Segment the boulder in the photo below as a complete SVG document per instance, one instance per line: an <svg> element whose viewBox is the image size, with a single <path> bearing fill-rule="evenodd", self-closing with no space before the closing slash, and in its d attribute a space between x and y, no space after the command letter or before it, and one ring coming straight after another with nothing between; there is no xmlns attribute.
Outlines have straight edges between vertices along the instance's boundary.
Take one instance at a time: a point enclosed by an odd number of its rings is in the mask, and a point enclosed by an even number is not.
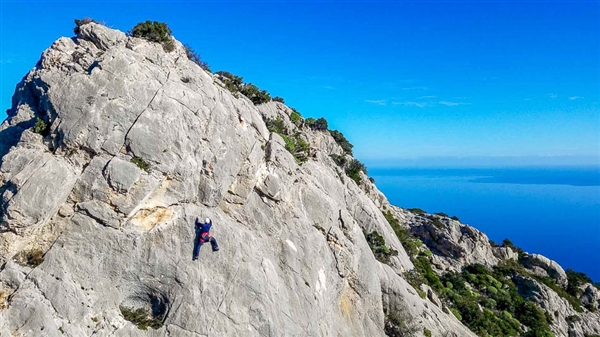
<svg viewBox="0 0 600 337"><path fill-rule="evenodd" d="M104 170L103 173L110 186L116 191L120 193L128 193L138 179L142 171L134 164L119 158L115 157L108 164Z"/></svg>
<svg viewBox="0 0 600 337"><path fill-rule="evenodd" d="M561 266L557 262L553 261L542 255L538 254L529 254L524 257L522 262L525 267L531 270L538 275L551 277L558 285L562 287L566 287L568 283L567 275Z"/></svg>

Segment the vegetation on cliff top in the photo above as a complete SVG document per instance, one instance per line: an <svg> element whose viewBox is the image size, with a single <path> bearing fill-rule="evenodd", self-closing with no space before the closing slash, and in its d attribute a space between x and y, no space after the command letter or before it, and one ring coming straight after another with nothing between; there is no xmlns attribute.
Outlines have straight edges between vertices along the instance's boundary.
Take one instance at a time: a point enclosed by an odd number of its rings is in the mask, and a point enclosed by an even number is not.
<svg viewBox="0 0 600 337"><path fill-rule="evenodd" d="M173 40L171 36L172 32L166 23L162 23L157 21L153 21L147 20L147 21L138 23L132 30L128 32L129 35L134 37L141 38L148 40L148 41L160 43L163 47L164 51L169 52L173 51L175 47Z"/></svg>
<svg viewBox="0 0 600 337"><path fill-rule="evenodd" d="M265 90L260 89L252 83L244 83L243 78L226 71L215 72L223 86L236 96L240 93L248 98L256 105L262 104L272 100L270 94ZM172 31L166 23L148 20L137 24L127 34L131 36L145 39L152 42L161 43L165 51L170 52L175 48L172 36ZM328 131L332 137L347 155L353 156L353 146L339 130L329 130L327 121L323 116L317 119L311 118L303 119L297 110L293 109L289 119L300 128L303 124L314 131ZM307 160L309 147L307 142L301 137L300 133L288 134L282 126L282 122L275 120L266 120L269 131L278 133L284 140L286 144L286 149L292 153L298 162L303 162ZM337 164L343 168L347 175L359 185L361 184L360 172L367 174L367 169L358 159L344 160L336 160ZM190 46L186 44L184 46L187 58L206 71L212 72L207 62L201 59L200 55ZM92 22L100 23L90 18L86 18L75 21L74 33L79 34L82 25ZM278 96L272 99L278 102L284 103L284 99ZM44 126L36 124L36 132L40 133ZM139 166L145 163L135 162ZM375 180L370 178L371 183Z"/></svg>
<svg viewBox="0 0 600 337"><path fill-rule="evenodd" d="M201 59L200 55L190 46L190 45L186 44L184 46L186 54L189 60L190 60L199 66L206 71L211 72L212 72L207 62Z"/></svg>
<svg viewBox="0 0 600 337"><path fill-rule="evenodd" d="M269 94L266 90L261 90L257 87L251 83L244 83L242 77L234 75L229 72L225 71L218 71L216 73L221 81L225 87L237 97L238 92L242 94L248 98L256 105L262 104L271 101L271 98Z"/></svg>

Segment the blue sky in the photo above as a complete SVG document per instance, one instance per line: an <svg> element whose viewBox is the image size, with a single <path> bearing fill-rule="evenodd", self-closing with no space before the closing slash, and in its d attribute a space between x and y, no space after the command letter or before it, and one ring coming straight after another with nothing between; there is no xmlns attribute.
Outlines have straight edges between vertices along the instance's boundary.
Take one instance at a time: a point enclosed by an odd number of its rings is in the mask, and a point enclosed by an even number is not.
<svg viewBox="0 0 600 337"><path fill-rule="evenodd" d="M494 1L466 2L446 1L316 2L241 2L93 2L1 1L0 16L0 113L4 117L16 84L36 62L42 51L60 36L72 36L73 19L88 16L124 31L147 19L168 22L177 39L194 47L214 70L227 70L286 100L306 117L326 117L331 129L340 129L355 146L355 155L369 166L455 163L468 165L571 164L600 164L600 2L596 1Z"/></svg>

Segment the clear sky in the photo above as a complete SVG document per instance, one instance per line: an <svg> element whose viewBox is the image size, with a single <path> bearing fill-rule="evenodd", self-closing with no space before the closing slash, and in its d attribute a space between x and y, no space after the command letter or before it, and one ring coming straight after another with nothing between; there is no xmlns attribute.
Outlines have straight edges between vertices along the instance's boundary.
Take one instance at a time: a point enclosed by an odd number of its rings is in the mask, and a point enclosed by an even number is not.
<svg viewBox="0 0 600 337"><path fill-rule="evenodd" d="M73 36L73 19L88 16L126 32L138 22L150 19L168 23L177 39L194 47L214 71L227 70L284 99L306 117L326 117L331 129L340 129L355 146L355 156L369 165L386 165L410 162L487 164L534 164L545 163L600 164L600 1L423 1L337 2L307 1L284 2L202 1L170 2L13 1L0 0L0 70L0 116L9 108L15 85L37 61L42 51L60 36Z"/></svg>

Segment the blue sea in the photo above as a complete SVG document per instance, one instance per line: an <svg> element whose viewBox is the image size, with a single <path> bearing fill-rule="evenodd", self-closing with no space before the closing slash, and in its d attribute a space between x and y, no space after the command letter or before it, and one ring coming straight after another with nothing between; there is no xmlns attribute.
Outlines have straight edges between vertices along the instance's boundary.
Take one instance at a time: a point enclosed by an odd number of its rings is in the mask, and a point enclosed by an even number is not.
<svg viewBox="0 0 600 337"><path fill-rule="evenodd" d="M569 268L585 273L596 282L600 281L600 167L523 167L517 168L436 169L430 168L369 168L369 175L373 177L377 186L387 197L391 204L406 208L420 208L430 213L443 212L451 216L458 216L462 222L470 225L486 233L490 239L499 243L507 237L516 245L531 253L538 253L556 261L565 269Z"/></svg>

